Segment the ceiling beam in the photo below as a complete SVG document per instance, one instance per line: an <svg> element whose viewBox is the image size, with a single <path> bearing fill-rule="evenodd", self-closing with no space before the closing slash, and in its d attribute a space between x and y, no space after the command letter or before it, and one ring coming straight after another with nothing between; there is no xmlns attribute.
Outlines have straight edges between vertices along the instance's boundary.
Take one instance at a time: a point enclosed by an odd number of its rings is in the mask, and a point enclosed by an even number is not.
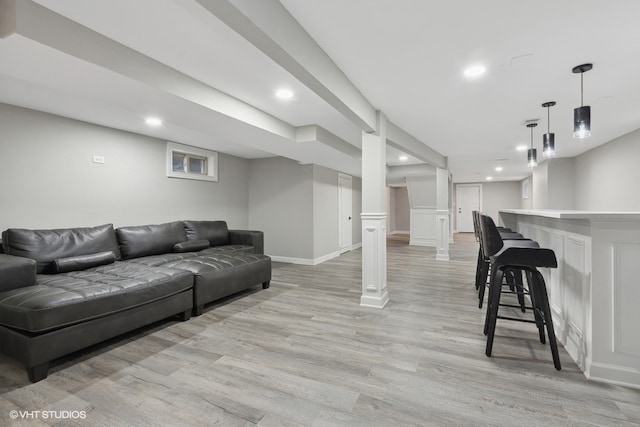
<svg viewBox="0 0 640 427"><path fill-rule="evenodd" d="M1 21L0 33L4 39L14 33L62 52L141 82L188 101L291 141L295 141L295 127L256 108L180 72L50 10L30 0L0 0Z"/></svg>
<svg viewBox="0 0 640 427"><path fill-rule="evenodd" d="M429 164L440 168L447 169L447 158L434 150L407 132L400 128L392 122L387 119L387 143L392 146L412 156Z"/></svg>
<svg viewBox="0 0 640 427"><path fill-rule="evenodd" d="M195 0L202 6L265 54L365 132L374 132L376 124L376 110L317 43L277 0Z"/></svg>

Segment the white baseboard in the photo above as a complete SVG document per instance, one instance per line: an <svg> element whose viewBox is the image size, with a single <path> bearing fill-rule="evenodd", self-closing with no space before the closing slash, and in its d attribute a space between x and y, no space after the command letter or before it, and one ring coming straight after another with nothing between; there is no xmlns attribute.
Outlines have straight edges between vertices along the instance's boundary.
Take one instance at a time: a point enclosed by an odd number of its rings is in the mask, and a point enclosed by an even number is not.
<svg viewBox="0 0 640 427"><path fill-rule="evenodd" d="M362 247L362 242L358 242L360 243L357 243L353 245L352 244L351 250L354 250L359 248Z"/></svg>
<svg viewBox="0 0 640 427"><path fill-rule="evenodd" d="M403 231L397 230L390 233L388 234L391 235L409 235L410 233L410 231Z"/></svg>
<svg viewBox="0 0 640 427"><path fill-rule="evenodd" d="M337 251L314 259L287 257L269 255L273 262L278 262L289 263L293 264L306 265L316 265L334 258L339 256L341 252Z"/></svg>

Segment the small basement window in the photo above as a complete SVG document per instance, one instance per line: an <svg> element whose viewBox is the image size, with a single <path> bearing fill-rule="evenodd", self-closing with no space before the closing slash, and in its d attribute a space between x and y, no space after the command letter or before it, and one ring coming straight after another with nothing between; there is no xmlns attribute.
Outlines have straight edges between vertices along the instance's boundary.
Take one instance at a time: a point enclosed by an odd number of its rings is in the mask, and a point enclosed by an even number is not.
<svg viewBox="0 0 640 427"><path fill-rule="evenodd" d="M167 176L174 178L192 179L197 180L218 181L218 175L217 171L218 161L218 156L217 152L207 150L176 143L172 142L167 142Z"/></svg>

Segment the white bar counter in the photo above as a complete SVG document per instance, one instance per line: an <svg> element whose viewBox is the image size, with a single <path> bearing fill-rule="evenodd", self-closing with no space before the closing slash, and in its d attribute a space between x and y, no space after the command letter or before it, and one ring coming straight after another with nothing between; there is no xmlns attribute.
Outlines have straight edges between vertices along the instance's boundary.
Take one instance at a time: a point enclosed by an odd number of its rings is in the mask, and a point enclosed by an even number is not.
<svg viewBox="0 0 640 427"><path fill-rule="evenodd" d="M557 338L589 379L618 384L640 389L640 212L605 212L505 209L500 211L500 221L503 225L521 233L526 237L538 241L541 247L553 249L558 260L558 269L541 269L547 285Z"/></svg>

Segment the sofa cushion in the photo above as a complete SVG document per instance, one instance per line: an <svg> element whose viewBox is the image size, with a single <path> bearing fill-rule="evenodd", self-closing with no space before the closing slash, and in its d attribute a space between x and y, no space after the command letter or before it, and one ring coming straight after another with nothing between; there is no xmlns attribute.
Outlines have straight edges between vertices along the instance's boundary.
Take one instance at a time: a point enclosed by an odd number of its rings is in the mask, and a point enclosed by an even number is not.
<svg viewBox="0 0 640 427"><path fill-rule="evenodd" d="M172 249L175 244L186 240L184 228L182 222L173 222L155 225L133 226L117 228L116 233L123 259L128 259L145 256L161 254L172 252Z"/></svg>
<svg viewBox="0 0 640 427"><path fill-rule="evenodd" d="M193 277L190 273L174 269L147 266L125 262L117 262L87 270L51 275L38 275L36 285L7 291L0 293L0 324L29 332L40 332L86 321L147 304L190 289L193 285Z"/></svg>
<svg viewBox="0 0 640 427"><path fill-rule="evenodd" d="M210 242L204 238L200 240L189 240L184 242L176 243L173 247L173 252L179 253L190 252L194 252L202 250L210 247Z"/></svg>
<svg viewBox="0 0 640 427"><path fill-rule="evenodd" d="M36 281L36 262L29 258L18 257L5 254L0 254L0 292L13 289L34 285Z"/></svg>
<svg viewBox="0 0 640 427"><path fill-rule="evenodd" d="M163 264L163 267L188 271L194 275L194 305L199 306L220 299L258 284L271 281L271 258L266 255L237 252L218 253L218 254L173 261Z"/></svg>
<svg viewBox="0 0 640 427"><path fill-rule="evenodd" d="M209 241L212 247L217 246L225 245L229 244L229 233L227 225L225 221L183 221L185 232L188 240L196 240L205 239Z"/></svg>
<svg viewBox="0 0 640 427"><path fill-rule="evenodd" d="M90 268L115 262L115 254L111 251L105 251L93 254L57 259L53 261L55 273L63 273L73 271L84 270Z"/></svg>
<svg viewBox="0 0 640 427"><path fill-rule="evenodd" d="M105 251L112 251L117 259L120 259L120 251L112 224L106 224L101 226L82 228L39 230L19 229L11 228L2 233L2 242L6 254L30 258L37 261L37 273L53 273L53 260L81 255L93 254Z"/></svg>
<svg viewBox="0 0 640 427"><path fill-rule="evenodd" d="M207 248L202 250L198 252L198 256L207 256L227 253L228 254L235 252L240 253L246 252L247 253L254 253L254 249L253 246L243 245L222 245L224 246L219 246Z"/></svg>

